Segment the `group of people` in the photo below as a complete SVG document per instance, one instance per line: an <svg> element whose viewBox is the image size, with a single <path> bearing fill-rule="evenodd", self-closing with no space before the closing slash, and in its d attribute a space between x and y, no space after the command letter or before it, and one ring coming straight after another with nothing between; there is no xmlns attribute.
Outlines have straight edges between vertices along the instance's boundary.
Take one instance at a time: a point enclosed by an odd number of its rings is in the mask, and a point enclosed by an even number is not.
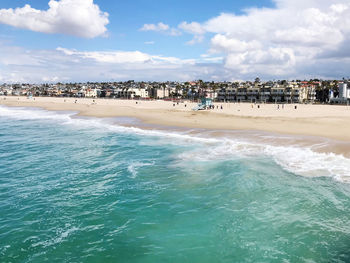
<svg viewBox="0 0 350 263"><path fill-rule="evenodd" d="M207 106L207 109L215 109L215 105L212 104L212 105ZM217 105L216 104L216 109L219 109L219 107L222 111L223 107L221 104L220 107Z"/></svg>
<svg viewBox="0 0 350 263"><path fill-rule="evenodd" d="M278 111L280 109L280 105L278 103L277 107ZM284 104L282 104L282 109L284 109ZM296 106L295 104L294 109L297 109L297 105Z"/></svg>
<svg viewBox="0 0 350 263"><path fill-rule="evenodd" d="M284 109L284 104L281 104L281 107L280 104L277 104L277 110L281 109L279 108ZM254 108L254 104L251 104L251 108ZM258 103L257 108L260 109L260 105ZM297 105L296 106L295 104L294 109L297 109Z"/></svg>

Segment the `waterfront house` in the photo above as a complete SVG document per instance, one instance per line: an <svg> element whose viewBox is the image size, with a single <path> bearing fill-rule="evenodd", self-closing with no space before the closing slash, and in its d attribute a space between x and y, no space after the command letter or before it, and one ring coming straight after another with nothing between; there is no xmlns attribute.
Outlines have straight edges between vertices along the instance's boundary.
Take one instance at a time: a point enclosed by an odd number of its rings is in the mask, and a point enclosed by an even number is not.
<svg viewBox="0 0 350 263"><path fill-rule="evenodd" d="M168 98L169 96L169 89L168 89L165 87L156 87L151 89L151 93L150 93L152 97L159 99L161 99Z"/></svg>
<svg viewBox="0 0 350 263"><path fill-rule="evenodd" d="M229 101L236 101L237 92L237 88L231 87L230 87L226 89L226 100Z"/></svg>
<svg viewBox="0 0 350 263"><path fill-rule="evenodd" d="M314 86L312 86L308 88L307 91L307 101L313 103L316 99L316 87Z"/></svg>
<svg viewBox="0 0 350 263"><path fill-rule="evenodd" d="M299 103L301 99L300 92L301 94L300 90L302 89L298 88L293 88L292 91L292 102L295 103Z"/></svg>
<svg viewBox="0 0 350 263"><path fill-rule="evenodd" d="M94 88L90 89L92 88L87 88L85 91L85 97L92 98L96 98L100 96L101 90L99 89Z"/></svg>
<svg viewBox="0 0 350 263"><path fill-rule="evenodd" d="M271 97L271 87L269 86L265 86L261 88L259 92L259 97L261 102L269 102Z"/></svg>
<svg viewBox="0 0 350 263"><path fill-rule="evenodd" d="M342 82L344 83L339 83L338 87L339 89L339 98L345 101L350 99L350 83L348 82Z"/></svg>
<svg viewBox="0 0 350 263"><path fill-rule="evenodd" d="M283 86L275 85L277 86L274 86L271 90L271 97L273 102L282 102L284 98L284 90Z"/></svg>
<svg viewBox="0 0 350 263"><path fill-rule="evenodd" d="M131 98L143 98L141 99L149 98L149 94L148 89L144 88L132 88L134 89L130 89L132 90L132 94Z"/></svg>
<svg viewBox="0 0 350 263"><path fill-rule="evenodd" d="M226 101L227 97L226 94L226 90L227 89L223 88L219 90L218 93L218 100L221 101Z"/></svg>
<svg viewBox="0 0 350 263"><path fill-rule="evenodd" d="M206 98L211 99L213 101L217 99L218 97L218 92L217 92L213 90L209 90L204 94L206 94Z"/></svg>
<svg viewBox="0 0 350 263"><path fill-rule="evenodd" d="M259 88L257 87L251 87L247 89L247 100L253 102L254 102L258 101L259 97Z"/></svg>
<svg viewBox="0 0 350 263"><path fill-rule="evenodd" d="M284 91L284 101L287 103L291 103L293 100L293 93L292 95L293 90L291 86L289 86L285 88Z"/></svg>
<svg viewBox="0 0 350 263"><path fill-rule="evenodd" d="M246 101L247 99L247 88L243 87L241 87L237 89L237 94L236 92L237 96L236 94L237 101Z"/></svg>
<svg viewBox="0 0 350 263"><path fill-rule="evenodd" d="M350 82L346 81L342 81L338 83L339 94L338 97L332 98L330 100L331 103L343 103L341 104L349 103L350 101ZM332 95L333 97L333 94Z"/></svg>

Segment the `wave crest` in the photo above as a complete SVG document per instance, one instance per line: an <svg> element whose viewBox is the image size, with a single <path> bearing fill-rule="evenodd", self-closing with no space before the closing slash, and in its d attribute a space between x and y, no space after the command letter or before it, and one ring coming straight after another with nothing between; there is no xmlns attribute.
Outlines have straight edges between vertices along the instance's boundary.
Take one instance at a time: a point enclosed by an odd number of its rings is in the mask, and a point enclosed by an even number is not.
<svg viewBox="0 0 350 263"><path fill-rule="evenodd" d="M155 143L167 144L184 145L193 144L194 148L181 153L176 157L182 160L208 161L213 160L229 160L230 158L251 157L264 155L271 158L286 170L299 175L313 177L328 176L340 181L350 183L350 159L338 154L317 152L313 150L311 146L285 145L273 145L266 143L258 143L240 139L221 137L209 137L198 132L195 136L189 132L180 132L157 130L150 130L133 127L127 127L116 124L113 119L83 118L74 117L75 112L56 112L37 109L19 108L11 108L0 106L0 117L5 117L20 120L53 120L57 123L65 125L74 125L79 127L87 127L110 132L135 134L138 135L164 138ZM129 166L129 171L133 176L137 176L137 170L138 164ZM195 144L205 145L208 147L195 147Z"/></svg>

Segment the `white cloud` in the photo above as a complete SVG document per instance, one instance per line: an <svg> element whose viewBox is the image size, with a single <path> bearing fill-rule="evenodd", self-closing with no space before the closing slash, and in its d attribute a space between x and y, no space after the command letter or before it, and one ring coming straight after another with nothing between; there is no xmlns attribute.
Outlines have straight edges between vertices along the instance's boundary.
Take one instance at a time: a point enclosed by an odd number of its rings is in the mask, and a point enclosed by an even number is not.
<svg viewBox="0 0 350 263"><path fill-rule="evenodd" d="M350 4L348 0L274 0L276 7L272 8L254 8L243 10L243 14L223 13L202 23L194 22L182 22L178 27L188 33L193 34L194 38L191 43L195 43L195 38L207 34L211 35L209 54L219 54L224 56L224 67L231 70L239 78L244 79L257 75L267 78L291 78L305 74L305 67L308 66L308 72L312 72L312 65L315 65L315 74L330 76L332 72L337 72L334 77L341 72L345 73L350 70L346 59L350 56L349 44L350 40ZM339 60L343 60L344 64L339 64L343 69L334 71L334 67ZM333 67L327 75L327 63ZM320 64L325 68L320 70Z"/></svg>
<svg viewBox="0 0 350 263"><path fill-rule="evenodd" d="M74 59L89 59L99 63L107 64L121 64L125 63L130 64L160 64L165 63L182 65L185 64L192 64L196 61L192 59L181 59L174 57L167 57L159 55L152 55L138 51L80 51L58 47L56 50L66 55L70 56Z"/></svg>
<svg viewBox="0 0 350 263"><path fill-rule="evenodd" d="M152 45L155 44L155 41L145 41L144 44L148 45Z"/></svg>
<svg viewBox="0 0 350 263"><path fill-rule="evenodd" d="M69 56L73 56L84 59L91 59L101 63L143 63L150 62L152 58L150 55L137 51L128 52L126 51L113 51L115 52L109 51L105 52L101 51L95 51L85 52L67 49L59 47L55 50L60 51Z"/></svg>
<svg viewBox="0 0 350 263"><path fill-rule="evenodd" d="M348 8L349 10L349 6L348 6L344 4L334 4L330 7L334 12L339 13L341 13L347 10Z"/></svg>
<svg viewBox="0 0 350 263"><path fill-rule="evenodd" d="M202 61L205 62L223 62L223 57L213 57L208 54L204 54L200 55Z"/></svg>
<svg viewBox="0 0 350 263"><path fill-rule="evenodd" d="M40 10L32 8L29 4L21 8L12 9L0 9L0 23L5 24L38 32L49 33L56 33L72 35L87 38L92 38L105 35L107 30L106 26L109 22L107 13L100 10L98 5L94 4L92 0L49 0L49 10Z"/></svg>
<svg viewBox="0 0 350 263"><path fill-rule="evenodd" d="M202 35L195 35L192 40L189 41L185 44L190 45L192 45L203 42L204 38L204 36Z"/></svg>
<svg viewBox="0 0 350 263"><path fill-rule="evenodd" d="M169 30L169 25L165 24L161 22L157 23L159 24L144 24L142 28L140 28L140 31L165 31Z"/></svg>
<svg viewBox="0 0 350 263"><path fill-rule="evenodd" d="M187 42L187 44L191 45L202 42L204 38L203 35L206 31L202 28L201 24L197 22L187 23L188 22L183 22L179 24L177 28L171 27L169 25L162 23L164 22L160 22L157 24L145 24L138 30L143 31L151 31L162 32L172 36L177 36L182 35L182 32L184 32L195 35L191 41Z"/></svg>
<svg viewBox="0 0 350 263"><path fill-rule="evenodd" d="M284 75L292 73L295 62L295 56L292 50L285 48L270 48L266 50L255 50L247 52L239 53L229 53L226 58L225 63L225 67L237 70L241 74L246 74L253 75L257 72L265 76L267 75L274 76Z"/></svg>
<svg viewBox="0 0 350 263"><path fill-rule="evenodd" d="M43 76L42 81L47 83L48 82L59 82L60 80L60 78L56 76L52 76L54 77L44 77Z"/></svg>
<svg viewBox="0 0 350 263"><path fill-rule="evenodd" d="M205 33L205 30L200 23L196 22L186 23L188 22L182 22L178 27L188 33L190 33L196 35L200 35Z"/></svg>
<svg viewBox="0 0 350 263"><path fill-rule="evenodd" d="M182 34L181 31L175 28L171 28L169 31L169 35L174 36L180 36Z"/></svg>
<svg viewBox="0 0 350 263"><path fill-rule="evenodd" d="M178 25L178 27L181 31L182 30L187 33L192 34L194 35L192 39L185 44L189 45L192 45L203 42L204 38L205 31L200 23L196 22L186 23L188 22L183 22Z"/></svg>
<svg viewBox="0 0 350 263"><path fill-rule="evenodd" d="M73 82L78 81L115 81L132 79L139 80L155 80L159 81L172 80L177 80L184 81L202 78L206 79L210 79L214 76L221 75L217 72L221 70L214 64L217 60L213 58L213 61L208 60L205 65L203 60L191 59L182 59L175 57L169 57L156 54L149 54L139 51L82 51L60 47L54 50L30 50L17 47L13 47L5 46L0 43L0 78L1 82L23 82L34 83L64 81Z"/></svg>
<svg viewBox="0 0 350 263"><path fill-rule="evenodd" d="M238 39L232 38L226 36L221 34L217 34L211 39L211 43L213 52L220 51L225 52L236 53L249 51L254 50L261 48L261 43L255 40L249 41L242 41Z"/></svg>
<svg viewBox="0 0 350 263"><path fill-rule="evenodd" d="M181 35L181 33L178 29L174 28L172 28L168 25L163 23L164 22L160 22L156 24L145 24L138 30L143 31L150 31L161 32L171 36L176 36Z"/></svg>

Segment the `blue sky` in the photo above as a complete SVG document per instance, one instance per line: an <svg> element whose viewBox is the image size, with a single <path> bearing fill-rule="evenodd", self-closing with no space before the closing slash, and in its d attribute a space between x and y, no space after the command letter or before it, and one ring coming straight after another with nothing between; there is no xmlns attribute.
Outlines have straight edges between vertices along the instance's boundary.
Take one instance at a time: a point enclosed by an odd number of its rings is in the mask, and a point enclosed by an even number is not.
<svg viewBox="0 0 350 263"><path fill-rule="evenodd" d="M185 58L192 56L198 56L205 51L208 45L204 44L194 49L185 44L187 41L191 40L191 35L185 34L178 37L172 37L152 32L140 32L139 30L145 23L157 23L160 21L164 21L171 26L175 27L183 21L205 21L223 12L241 13L243 9L254 6L259 7L272 7L273 3L269 1L259 1L255 0L235 1L230 0L218 1L203 1L167 0L163 1L151 0L114 1L104 0L95 0L94 2L104 11L109 13L108 38L100 37L92 39L87 39L59 34L46 34L15 28L4 24L0 24L1 33L10 36L13 43L17 45L34 49L51 49L60 46L67 48L92 51L97 50L138 50L146 52L157 53L168 56L174 56ZM31 5L34 9L44 10L48 8L48 0L2 0L0 4L0 8L11 8L22 7L26 4ZM154 41L153 45L143 43Z"/></svg>
<svg viewBox="0 0 350 263"><path fill-rule="evenodd" d="M163 0L141 1L67 0L51 0L49 5L49 0L2 0L0 4L0 82L45 82L64 81L110 81L130 79L143 80L181 80L201 79L210 80L236 80L251 79L257 76L263 79L284 79L317 77L326 78L338 78L346 76L350 64L349 59L350 51L346 44L349 39L350 25L350 15L350 6L347 0L307 0L235 1Z"/></svg>

